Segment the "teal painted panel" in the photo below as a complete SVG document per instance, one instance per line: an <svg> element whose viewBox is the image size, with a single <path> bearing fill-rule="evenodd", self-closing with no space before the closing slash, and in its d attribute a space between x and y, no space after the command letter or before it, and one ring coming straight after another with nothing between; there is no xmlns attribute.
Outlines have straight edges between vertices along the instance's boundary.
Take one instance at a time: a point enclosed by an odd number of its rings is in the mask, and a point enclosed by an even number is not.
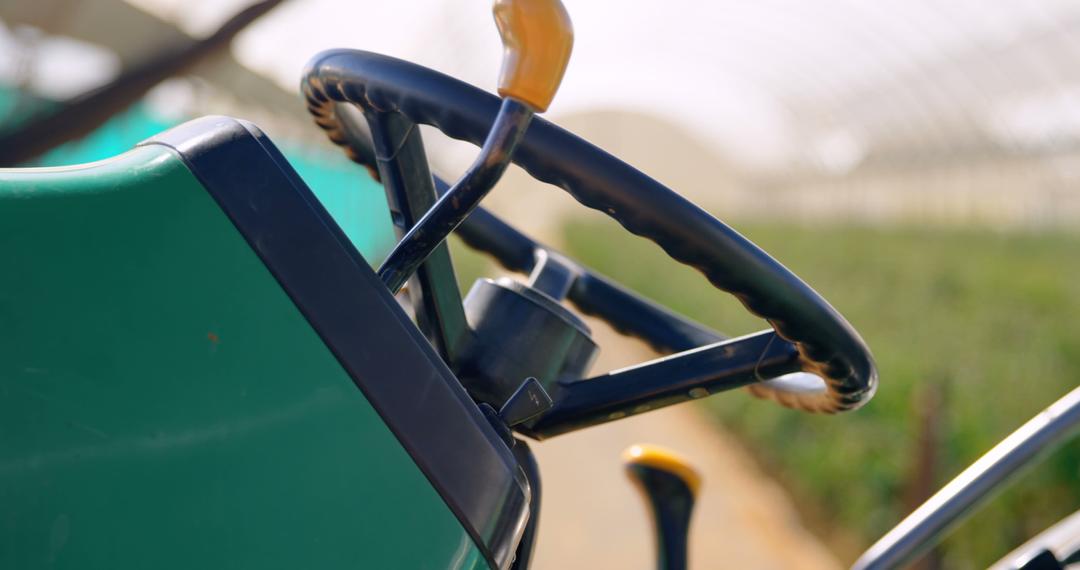
<svg viewBox="0 0 1080 570"><path fill-rule="evenodd" d="M373 264L379 264L394 246L396 237L382 186L371 177L366 169L350 161L342 152L281 140L275 143L360 252ZM87 136L54 149L33 161L29 166L60 166L75 165L106 159L128 151L141 142L193 117L163 117L142 101L115 116ZM0 86L0 131L13 128L32 111L54 107L56 103ZM18 101L22 111L18 118L10 113ZM319 129L312 123L312 133Z"/></svg>
<svg viewBox="0 0 1080 570"><path fill-rule="evenodd" d="M150 111L146 104L138 103L111 118L98 128L81 139L60 146L51 150L34 160L32 166L57 166L74 165L97 161L113 157L129 150L140 142L174 126L178 121L166 119Z"/></svg>
<svg viewBox="0 0 1080 570"><path fill-rule="evenodd" d="M162 147L146 147L103 163L63 169L0 170L0 351L0 568L485 568L479 551L429 483L246 243L180 161Z"/></svg>
<svg viewBox="0 0 1080 570"><path fill-rule="evenodd" d="M397 241L383 187L370 176L366 169L352 162L341 152L329 153L307 149L284 140L280 149L290 163L342 229L353 244L375 268L387 256Z"/></svg>

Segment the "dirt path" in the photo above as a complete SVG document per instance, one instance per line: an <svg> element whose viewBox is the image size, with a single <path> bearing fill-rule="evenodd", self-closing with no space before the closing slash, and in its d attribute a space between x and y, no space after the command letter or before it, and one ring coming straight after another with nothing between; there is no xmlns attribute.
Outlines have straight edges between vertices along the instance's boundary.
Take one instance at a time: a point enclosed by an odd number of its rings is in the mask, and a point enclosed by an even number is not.
<svg viewBox="0 0 1080 570"><path fill-rule="evenodd" d="M540 570L579 568L653 568L654 545L644 504L623 473L619 454L632 443L651 443L666 446L688 457L706 478L694 515L690 551L691 568L807 569L812 570L841 568L828 551L802 526L786 493L753 463L746 451L730 436L717 430L692 406L676 406L539 443L533 446L540 464L543 483L543 505L534 567ZM606 370L651 358L645 346L620 337L604 326L590 322L603 351L595 370Z"/></svg>

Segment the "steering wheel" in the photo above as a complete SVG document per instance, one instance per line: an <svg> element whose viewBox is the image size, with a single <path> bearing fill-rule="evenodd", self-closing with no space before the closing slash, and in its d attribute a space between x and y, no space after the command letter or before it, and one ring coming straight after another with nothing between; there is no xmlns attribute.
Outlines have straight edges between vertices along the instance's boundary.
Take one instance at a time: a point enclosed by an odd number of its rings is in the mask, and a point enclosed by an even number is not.
<svg viewBox="0 0 1080 570"><path fill-rule="evenodd" d="M750 312L765 319L772 327L770 334L744 337L751 354L748 386L754 394L803 411L830 413L856 409L872 398L877 386L877 371L868 347L844 317L803 281L743 236L683 197L597 147L541 118L534 118L511 159L537 180L560 187L583 205L607 214L630 232L657 243L672 259L701 271L713 286L737 297ZM387 56L355 50L334 50L318 54L306 67L302 87L309 109L319 126L357 162L370 168L375 164L369 148L365 149L343 106L356 105L367 116L392 116L435 127L450 137L481 146L500 108L500 98L439 72ZM612 324L618 330L644 339L658 349L692 356L697 348L724 339L720 335L640 297L571 261L567 298L579 308ZM515 231L489 213L478 209L458 230L470 247L492 254L509 269L529 272L550 250ZM774 377L796 371L812 374L823 380L809 389L804 381L785 382ZM593 385L596 399L604 396L597 380L579 382ZM683 394L682 401L705 394ZM663 360L649 366L661 367Z"/></svg>

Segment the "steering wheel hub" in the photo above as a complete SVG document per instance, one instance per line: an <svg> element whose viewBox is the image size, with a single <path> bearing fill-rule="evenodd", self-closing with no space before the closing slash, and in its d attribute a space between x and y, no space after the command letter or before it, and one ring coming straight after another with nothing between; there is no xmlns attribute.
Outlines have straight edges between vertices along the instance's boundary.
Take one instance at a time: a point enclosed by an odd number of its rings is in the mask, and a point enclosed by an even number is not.
<svg viewBox="0 0 1080 570"><path fill-rule="evenodd" d="M536 377L549 394L556 395L561 380L576 380L585 377L599 350L586 324L569 310L541 291L509 278L479 279L464 300L465 314L474 335L472 346L478 350L467 350L457 372L464 386L474 398L499 409L527 377Z"/></svg>

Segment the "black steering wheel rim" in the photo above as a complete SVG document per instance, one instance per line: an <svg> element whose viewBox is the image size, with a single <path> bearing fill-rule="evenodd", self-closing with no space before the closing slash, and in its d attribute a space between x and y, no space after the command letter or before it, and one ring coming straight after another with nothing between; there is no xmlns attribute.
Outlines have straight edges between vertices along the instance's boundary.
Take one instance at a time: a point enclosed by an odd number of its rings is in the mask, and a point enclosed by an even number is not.
<svg viewBox="0 0 1080 570"><path fill-rule="evenodd" d="M853 327L821 296L768 254L719 220L671 190L595 146L541 118L535 118L513 156L513 161L538 180L560 187L584 205L607 214L632 233L654 241L673 259L701 271L716 288L736 296L750 312L767 320L779 336L796 345L800 368L825 380L826 391L818 393L772 393L767 389L755 390L760 395L770 396L786 406L809 411L830 413L856 409L870 399L877 388L877 372L870 351ZM334 108L339 104L353 104L371 112L400 113L415 123L432 125L451 137L481 146L498 111L501 99L480 89L430 69L387 56L355 50L333 50L319 54L307 65L302 86L310 112L333 141L347 147L347 131Z"/></svg>

